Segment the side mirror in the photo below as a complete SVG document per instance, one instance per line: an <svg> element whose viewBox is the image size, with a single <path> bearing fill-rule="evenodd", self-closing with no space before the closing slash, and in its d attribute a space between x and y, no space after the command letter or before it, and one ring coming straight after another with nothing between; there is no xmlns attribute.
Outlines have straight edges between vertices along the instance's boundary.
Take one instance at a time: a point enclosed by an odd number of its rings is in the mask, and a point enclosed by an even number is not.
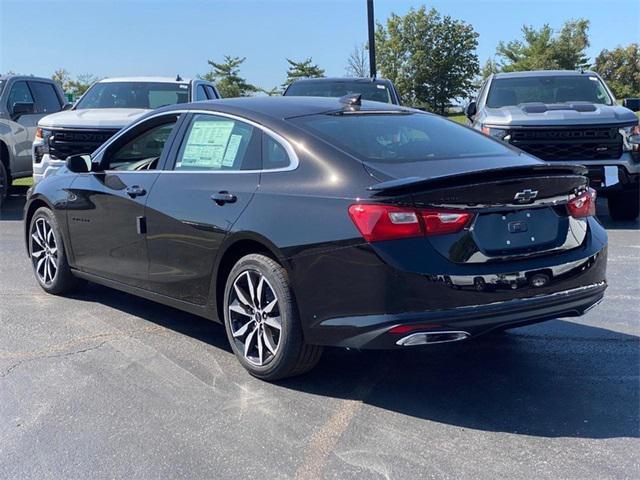
<svg viewBox="0 0 640 480"><path fill-rule="evenodd" d="M74 173L86 173L90 172L91 159L90 155L79 155L72 155L66 158L66 166L68 170Z"/></svg>
<svg viewBox="0 0 640 480"><path fill-rule="evenodd" d="M30 102L17 102L13 104L11 113L13 120L17 120L20 116L25 115L33 114L35 112L35 108L34 103Z"/></svg>
<svg viewBox="0 0 640 480"><path fill-rule="evenodd" d="M62 111L66 111L71 109L73 107L73 103L65 103L62 108Z"/></svg>
<svg viewBox="0 0 640 480"><path fill-rule="evenodd" d="M472 101L466 106L465 110L465 114L470 120L476 115L477 111L477 106L476 101Z"/></svg>
<svg viewBox="0 0 640 480"><path fill-rule="evenodd" d="M640 98L625 98L623 101L623 106L634 112L636 112L640 111Z"/></svg>

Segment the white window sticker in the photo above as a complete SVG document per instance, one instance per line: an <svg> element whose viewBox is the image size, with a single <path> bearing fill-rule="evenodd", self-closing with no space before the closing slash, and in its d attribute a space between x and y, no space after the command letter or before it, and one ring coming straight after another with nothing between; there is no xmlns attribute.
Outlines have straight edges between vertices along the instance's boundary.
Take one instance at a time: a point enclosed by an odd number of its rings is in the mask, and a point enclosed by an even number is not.
<svg viewBox="0 0 640 480"><path fill-rule="evenodd" d="M234 125L234 121L195 121L192 127L188 138L186 147L180 163L177 167L185 166L193 168L198 168L219 169L222 165Z"/></svg>
<svg viewBox="0 0 640 480"><path fill-rule="evenodd" d="M238 151L242 139L242 135L231 135L227 145L226 151L224 156L222 164L227 167L233 167Z"/></svg>

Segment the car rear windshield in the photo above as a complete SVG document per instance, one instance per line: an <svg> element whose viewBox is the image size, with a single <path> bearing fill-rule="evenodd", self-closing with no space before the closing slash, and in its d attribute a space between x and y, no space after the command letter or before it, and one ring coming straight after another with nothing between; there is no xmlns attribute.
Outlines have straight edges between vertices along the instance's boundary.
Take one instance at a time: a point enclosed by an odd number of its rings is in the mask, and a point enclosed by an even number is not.
<svg viewBox="0 0 640 480"><path fill-rule="evenodd" d="M131 108L154 109L162 106L189 102L189 84L154 82L104 82L94 84L80 100L75 108L80 109L105 108Z"/></svg>
<svg viewBox="0 0 640 480"><path fill-rule="evenodd" d="M285 92L285 96L308 96L331 97L341 97L348 94L358 93L362 95L362 99L387 103L393 103L391 93L385 84L372 82L340 81L333 82L331 81L304 81L291 84Z"/></svg>
<svg viewBox="0 0 640 480"><path fill-rule="evenodd" d="M492 82L486 103L488 107L495 108L518 105L523 103L540 102L547 104L583 101L598 104L612 105L612 100L599 78L592 75L582 74L573 76L546 76L496 79Z"/></svg>
<svg viewBox="0 0 640 480"><path fill-rule="evenodd" d="M406 162L418 162L451 158L491 156L513 153L509 148L481 134L435 115L416 113L371 114L359 113L357 114L327 114L293 118L293 122L339 148L367 162L397 163Z"/></svg>

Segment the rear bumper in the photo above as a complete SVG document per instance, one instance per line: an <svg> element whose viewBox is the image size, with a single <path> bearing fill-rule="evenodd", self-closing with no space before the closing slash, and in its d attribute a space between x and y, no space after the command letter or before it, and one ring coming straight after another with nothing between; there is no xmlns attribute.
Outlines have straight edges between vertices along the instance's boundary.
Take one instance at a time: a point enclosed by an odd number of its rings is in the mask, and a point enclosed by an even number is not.
<svg viewBox="0 0 640 480"><path fill-rule="evenodd" d="M401 348L398 344L403 339L420 332L464 332L474 337L503 326L515 326L540 322L561 317L581 316L602 300L607 286L605 281L599 283L560 292L523 299L515 299L494 304L462 307L443 311L406 313L390 315L375 315L346 317L328 320L318 325L310 331L307 341L320 344L361 349L386 349ZM400 333L389 333L389 330L398 326L405 326L412 328Z"/></svg>
<svg viewBox="0 0 640 480"><path fill-rule="evenodd" d="M607 233L594 217L590 217L587 236L580 247L547 255L526 257L519 260L468 264L454 264L433 248L430 242L418 238L351 246L328 251L319 248L307 254L290 258L289 271L301 318L306 342L314 344L358 348L396 348L398 337L386 333L393 327L400 325L428 324L432 331L462 331L474 336L506 324L533 323L563 316L578 316L601 299L606 287Z"/></svg>

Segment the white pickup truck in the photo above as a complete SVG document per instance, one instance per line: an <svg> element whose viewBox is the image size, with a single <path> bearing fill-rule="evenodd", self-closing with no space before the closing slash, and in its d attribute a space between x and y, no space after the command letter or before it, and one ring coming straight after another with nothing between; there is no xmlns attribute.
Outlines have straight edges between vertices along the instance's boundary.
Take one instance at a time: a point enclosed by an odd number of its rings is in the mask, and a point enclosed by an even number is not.
<svg viewBox="0 0 640 480"><path fill-rule="evenodd" d="M79 154L90 154L119 130L150 110L172 104L209 100L221 98L213 83L198 79L192 80L178 78L154 77L133 77L104 79L92 85L71 109L43 117L39 122L32 148L33 176L35 184L54 172L63 165L68 156Z"/></svg>

